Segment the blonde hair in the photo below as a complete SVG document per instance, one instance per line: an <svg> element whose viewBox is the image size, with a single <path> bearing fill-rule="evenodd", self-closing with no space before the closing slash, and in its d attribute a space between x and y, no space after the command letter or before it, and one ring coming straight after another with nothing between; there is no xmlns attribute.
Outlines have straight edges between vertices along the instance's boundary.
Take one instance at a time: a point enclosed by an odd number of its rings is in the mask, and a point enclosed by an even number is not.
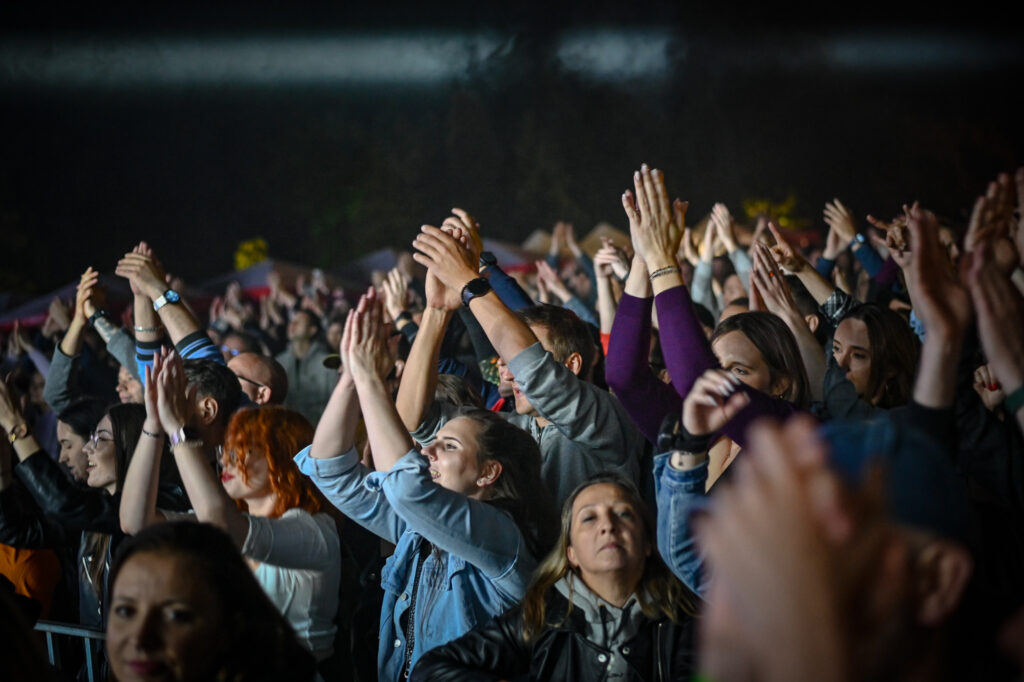
<svg viewBox="0 0 1024 682"><path fill-rule="evenodd" d="M555 547L538 567L522 601L523 638L528 642L541 634L546 627L545 594L560 580L572 572L574 578L582 579L570 565L568 559L573 505L579 494L593 485L608 484L617 486L626 493L628 501L641 518L647 540L653 543L657 537L653 517L634 484L628 479L614 472L604 472L590 477L574 489L564 503L561 516L561 531ZM636 594L639 606L645 615L652 619L662 614L676 622L680 614L696 615L696 598L684 584L670 572L655 550L647 558ZM566 618L571 614L573 603L570 597ZM569 580L570 595L573 581Z"/></svg>

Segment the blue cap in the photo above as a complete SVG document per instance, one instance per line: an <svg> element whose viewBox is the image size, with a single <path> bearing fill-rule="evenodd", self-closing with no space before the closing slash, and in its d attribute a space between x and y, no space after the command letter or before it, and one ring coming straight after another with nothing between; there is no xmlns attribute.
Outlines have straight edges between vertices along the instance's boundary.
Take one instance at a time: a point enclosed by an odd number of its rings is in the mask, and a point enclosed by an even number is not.
<svg viewBox="0 0 1024 682"><path fill-rule="evenodd" d="M941 444L930 434L896 421L895 415L887 415L871 421L833 421L821 426L821 434L830 446L832 467L843 477L856 485L874 465L881 465L884 474L888 518L893 522L926 531L968 546L972 545L965 481L956 471L950 458L948 446Z"/></svg>

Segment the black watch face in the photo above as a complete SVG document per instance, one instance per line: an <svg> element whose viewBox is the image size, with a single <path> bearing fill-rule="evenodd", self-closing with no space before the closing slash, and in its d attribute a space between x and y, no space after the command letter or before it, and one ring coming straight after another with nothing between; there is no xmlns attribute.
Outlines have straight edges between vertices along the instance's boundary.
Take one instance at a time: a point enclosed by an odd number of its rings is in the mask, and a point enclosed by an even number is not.
<svg viewBox="0 0 1024 682"><path fill-rule="evenodd" d="M491 290L491 287L489 283L486 279L479 278L471 281L467 286L467 292L473 296L477 296L485 294Z"/></svg>

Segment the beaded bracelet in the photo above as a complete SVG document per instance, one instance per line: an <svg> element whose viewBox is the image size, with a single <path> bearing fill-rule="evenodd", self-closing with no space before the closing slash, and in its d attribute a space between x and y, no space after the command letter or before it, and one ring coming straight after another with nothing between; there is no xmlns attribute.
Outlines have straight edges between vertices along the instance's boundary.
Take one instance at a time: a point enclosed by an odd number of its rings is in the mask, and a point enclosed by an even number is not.
<svg viewBox="0 0 1024 682"><path fill-rule="evenodd" d="M668 266L656 270L649 274L649 280L652 280L663 275L674 273L681 273L679 266Z"/></svg>

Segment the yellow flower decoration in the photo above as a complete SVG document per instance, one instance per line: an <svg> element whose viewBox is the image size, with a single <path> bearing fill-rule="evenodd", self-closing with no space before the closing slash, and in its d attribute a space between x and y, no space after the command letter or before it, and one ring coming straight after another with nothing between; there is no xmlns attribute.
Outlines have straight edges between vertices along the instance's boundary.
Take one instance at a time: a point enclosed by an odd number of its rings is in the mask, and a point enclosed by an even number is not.
<svg viewBox="0 0 1024 682"><path fill-rule="evenodd" d="M265 239L261 237L257 237L240 243L234 255L235 270L243 270L264 261L268 258L268 245Z"/></svg>

